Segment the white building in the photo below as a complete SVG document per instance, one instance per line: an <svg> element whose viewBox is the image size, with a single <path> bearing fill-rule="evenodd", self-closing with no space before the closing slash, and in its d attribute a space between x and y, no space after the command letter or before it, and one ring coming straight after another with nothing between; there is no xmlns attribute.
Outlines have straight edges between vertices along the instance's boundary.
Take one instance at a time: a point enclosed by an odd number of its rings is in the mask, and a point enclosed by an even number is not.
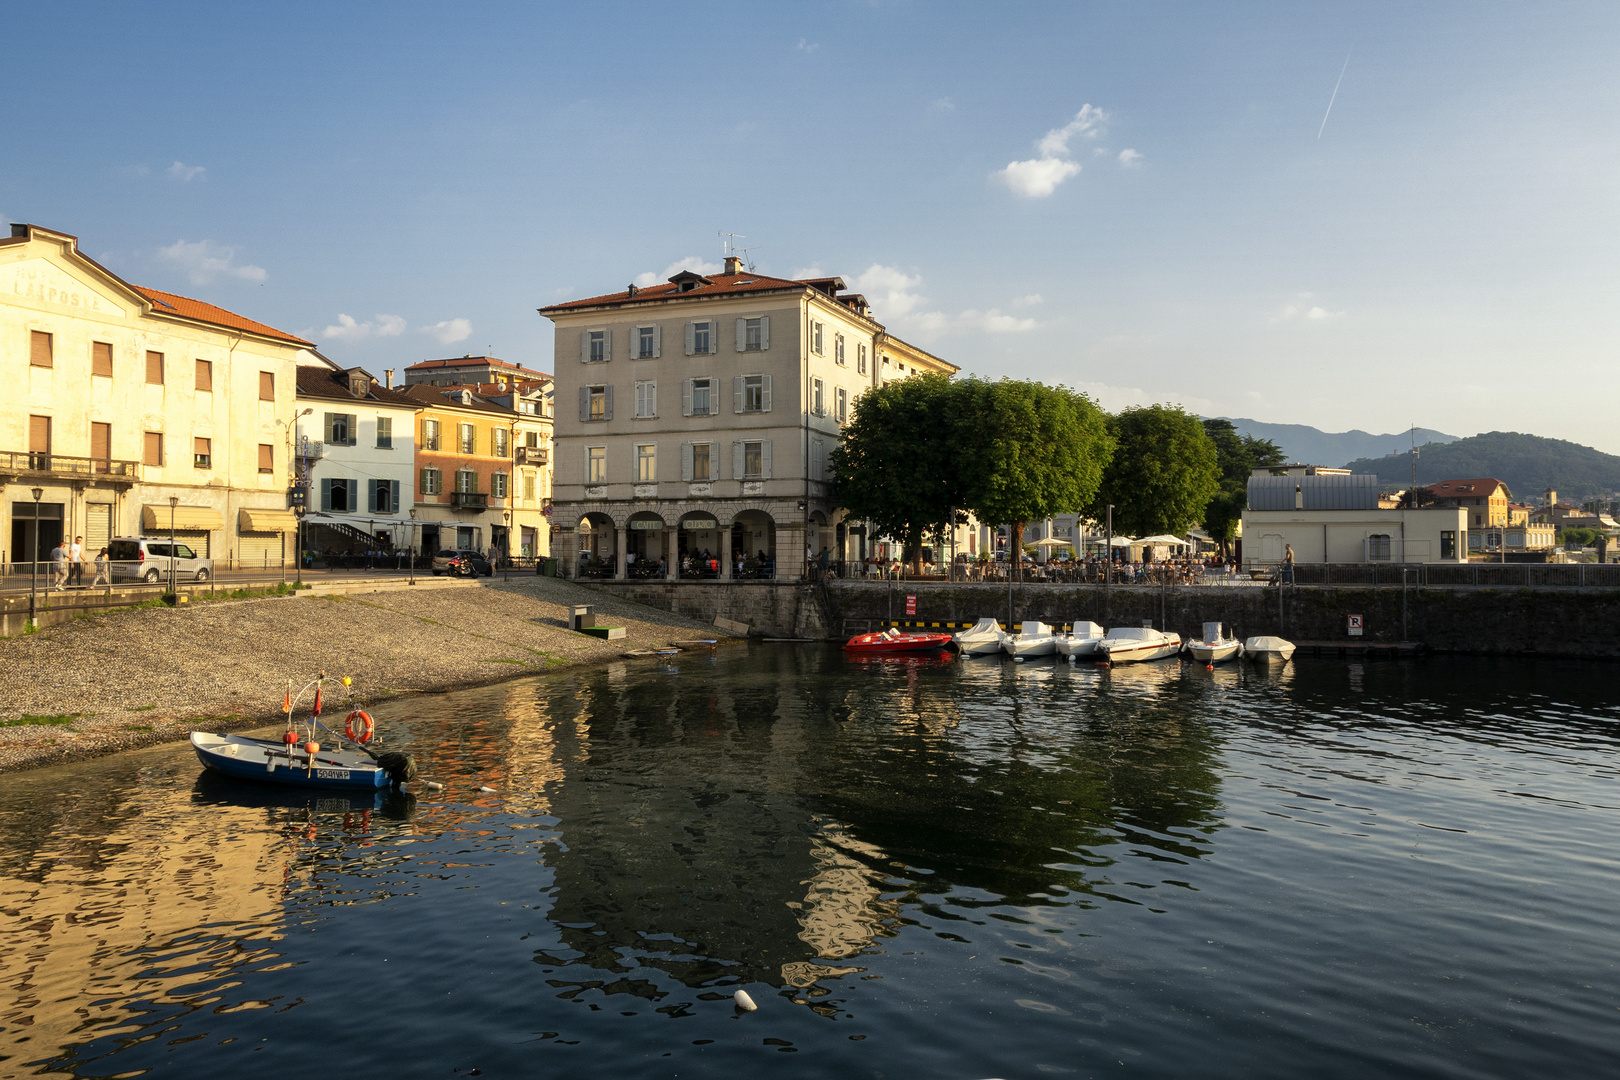
<svg viewBox="0 0 1620 1080"><path fill-rule="evenodd" d="M1379 508L1379 479L1371 475L1318 472L1314 475L1253 475L1248 482L1248 508L1242 516L1242 555L1245 568L1281 565L1291 546L1295 563L1458 563L1467 562L1467 511L1459 507L1408 509Z"/></svg>

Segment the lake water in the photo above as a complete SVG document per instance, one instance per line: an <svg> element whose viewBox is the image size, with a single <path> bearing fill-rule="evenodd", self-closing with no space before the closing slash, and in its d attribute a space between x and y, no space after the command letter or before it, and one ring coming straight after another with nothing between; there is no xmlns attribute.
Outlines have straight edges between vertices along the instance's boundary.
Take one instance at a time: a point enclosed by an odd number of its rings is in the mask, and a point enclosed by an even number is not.
<svg viewBox="0 0 1620 1080"><path fill-rule="evenodd" d="M1045 1076L1442 1077L1614 1075L1620 1046L1620 878L1614 853L1620 816L1614 665L1440 658L1368 665L1301 660L1270 672L1166 663L1105 669L998 661L852 662L831 647L759 644L519 681L379 708L381 730L448 787L414 801L313 798L206 777L186 747L0 778L0 1076L703 1077L1019 1078ZM753 1014L732 1007L738 987L760 1004Z"/></svg>

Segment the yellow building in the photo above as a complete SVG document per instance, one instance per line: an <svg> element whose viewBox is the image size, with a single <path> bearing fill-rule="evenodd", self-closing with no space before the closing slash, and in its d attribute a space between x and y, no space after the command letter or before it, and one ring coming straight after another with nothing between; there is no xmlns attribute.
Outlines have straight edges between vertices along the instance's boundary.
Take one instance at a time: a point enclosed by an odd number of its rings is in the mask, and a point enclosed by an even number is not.
<svg viewBox="0 0 1620 1080"><path fill-rule="evenodd" d="M91 556L113 535L168 534L172 522L187 543L223 568L235 562L280 564L294 520L286 505L290 427L294 412L296 358L308 341L201 301L127 283L79 252L75 236L18 223L0 243L0 375L13 390L0 414L0 478L10 497L4 501L6 562L45 557L58 538L84 535Z"/></svg>

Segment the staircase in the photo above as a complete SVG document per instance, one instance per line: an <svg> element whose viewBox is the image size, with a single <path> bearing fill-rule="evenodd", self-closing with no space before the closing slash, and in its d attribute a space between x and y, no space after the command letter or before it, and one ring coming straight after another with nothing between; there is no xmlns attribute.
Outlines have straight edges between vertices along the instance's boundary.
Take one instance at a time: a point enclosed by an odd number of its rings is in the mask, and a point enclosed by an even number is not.
<svg viewBox="0 0 1620 1080"><path fill-rule="evenodd" d="M327 521L313 521L305 523L306 545L309 546L310 534L320 530L328 530L327 535L338 537L352 545L358 546L362 550L376 546L377 542L374 536L347 523ZM333 545L319 544L322 549Z"/></svg>

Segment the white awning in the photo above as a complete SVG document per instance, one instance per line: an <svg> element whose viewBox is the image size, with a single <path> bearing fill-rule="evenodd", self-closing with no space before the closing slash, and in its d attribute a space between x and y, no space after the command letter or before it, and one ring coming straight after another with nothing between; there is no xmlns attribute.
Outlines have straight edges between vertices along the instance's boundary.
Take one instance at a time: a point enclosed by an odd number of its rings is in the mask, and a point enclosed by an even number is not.
<svg viewBox="0 0 1620 1080"><path fill-rule="evenodd" d="M211 507L188 505L180 505L172 508L172 527L177 531L209 531L223 529L225 525L222 513ZM142 528L147 533L163 532L171 528L171 507L165 504L147 504L142 509Z"/></svg>
<svg viewBox="0 0 1620 1080"><path fill-rule="evenodd" d="M276 533L294 531L297 527L297 517L295 511L284 509L254 509L244 508L239 510L238 526L239 532Z"/></svg>

